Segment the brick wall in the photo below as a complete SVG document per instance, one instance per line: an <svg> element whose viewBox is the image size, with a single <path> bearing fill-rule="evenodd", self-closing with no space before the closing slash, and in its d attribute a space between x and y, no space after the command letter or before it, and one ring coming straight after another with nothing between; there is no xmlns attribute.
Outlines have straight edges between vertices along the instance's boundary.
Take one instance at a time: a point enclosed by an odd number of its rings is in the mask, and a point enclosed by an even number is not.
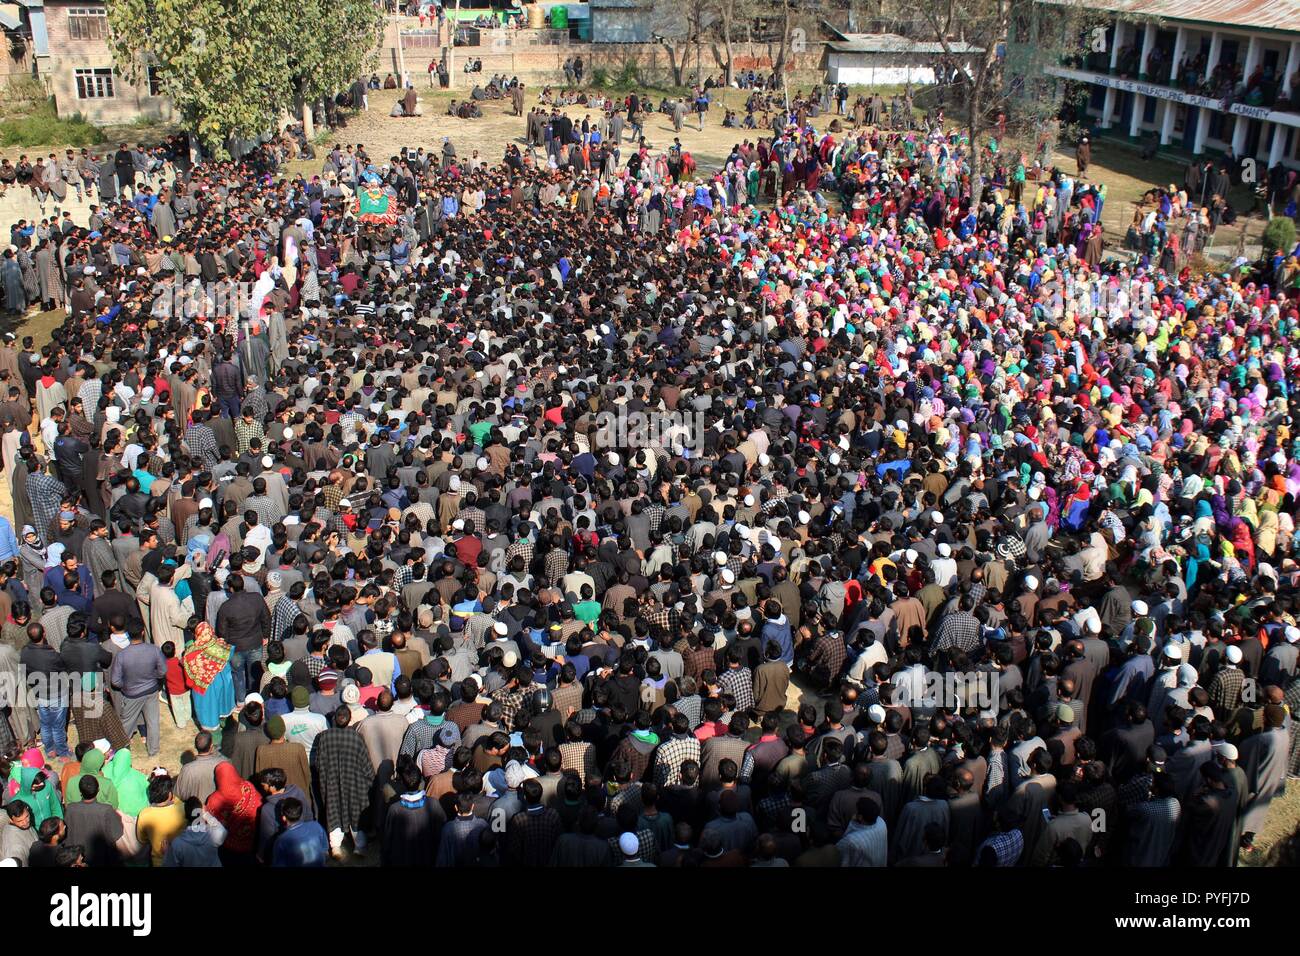
<svg viewBox="0 0 1300 956"><path fill-rule="evenodd" d="M105 98L79 98L75 70L82 68L112 68L116 64L105 40L86 40L72 37L69 25L69 10L74 7L94 7L94 3L69 3L62 0L46 0L45 9L50 55L42 58L39 67L46 76L59 116L64 117L79 113L92 122L99 124L126 124L143 115L155 119L170 119L173 115L171 103L164 97L149 96L147 85L135 86L119 70L113 76L114 96Z"/></svg>
<svg viewBox="0 0 1300 956"><path fill-rule="evenodd" d="M671 64L666 50L658 44L575 44L546 47L517 47L501 50L487 44L480 47L456 47L455 69L460 71L467 57L482 59L483 74L504 73L536 82L563 81L563 62L576 54L582 56L588 79L597 68L603 70L612 78L618 78L628 66L635 66L641 82L669 82L672 78ZM771 70L774 51L763 44L735 44L733 50L737 69ZM794 72L822 71L825 43L810 43L807 50L788 59ZM723 69L707 46L701 49L704 74L721 75ZM414 68L410 49L407 53L407 70L418 77L427 65L427 59ZM692 54L685 69L687 76L694 71L695 61Z"/></svg>

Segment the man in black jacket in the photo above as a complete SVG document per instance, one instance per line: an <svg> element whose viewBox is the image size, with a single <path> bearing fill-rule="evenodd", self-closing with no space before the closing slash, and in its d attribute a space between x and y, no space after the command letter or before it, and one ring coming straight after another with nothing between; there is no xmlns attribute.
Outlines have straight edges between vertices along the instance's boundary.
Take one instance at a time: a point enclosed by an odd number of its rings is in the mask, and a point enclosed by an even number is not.
<svg viewBox="0 0 1300 956"><path fill-rule="evenodd" d="M233 647L230 663L235 687L236 701L243 701L250 689L256 689L259 683L265 644L270 637L271 619L265 600L260 594L246 591L244 577L240 574L231 574L227 582L228 599L221 605L216 618L216 629L219 636Z"/></svg>
<svg viewBox="0 0 1300 956"><path fill-rule="evenodd" d="M224 356L221 362L214 367L211 374L213 392L219 403L222 413L233 420L240 417L240 407L244 390L244 377L239 367L230 356Z"/></svg>
<svg viewBox="0 0 1300 956"><path fill-rule="evenodd" d="M92 674L100 674L112 664L113 656L104 644L89 642L88 637L87 626L80 616L75 615L68 621L67 634L58 652L62 657L70 673L77 675Z"/></svg>
<svg viewBox="0 0 1300 956"><path fill-rule="evenodd" d="M20 652L20 663L26 673L27 686L39 718L41 739L48 758L70 758L72 754L67 745L66 728L68 713L68 666L60 652L49 645L43 625L33 622L26 627L30 643Z"/></svg>
<svg viewBox="0 0 1300 956"><path fill-rule="evenodd" d="M100 642L107 641L111 630L109 622L116 616L120 616L127 625L133 628L143 629L144 625L138 602L119 587L119 572L109 568L103 572L100 578L100 588L93 601L90 622L91 630Z"/></svg>

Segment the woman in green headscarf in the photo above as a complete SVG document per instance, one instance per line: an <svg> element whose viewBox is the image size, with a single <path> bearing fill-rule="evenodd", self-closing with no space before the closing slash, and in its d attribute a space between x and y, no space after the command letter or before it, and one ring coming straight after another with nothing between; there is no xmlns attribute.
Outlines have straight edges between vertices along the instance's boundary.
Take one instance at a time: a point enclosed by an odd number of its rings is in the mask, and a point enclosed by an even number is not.
<svg viewBox="0 0 1300 956"><path fill-rule="evenodd" d="M131 767L131 752L125 748L115 752L107 767L105 774L117 790L116 808L132 817L138 816L141 810L148 806L148 779L143 773Z"/></svg>
<svg viewBox="0 0 1300 956"><path fill-rule="evenodd" d="M118 796L115 784L102 772L105 765L104 753L96 747L88 751L82 759L80 772L69 781L67 791L70 795L70 800L81 801L79 785L82 776L92 776L98 779L100 789L96 801L116 808L118 804Z"/></svg>
<svg viewBox="0 0 1300 956"><path fill-rule="evenodd" d="M12 799L27 804L32 813L32 825L34 830L50 817L63 818L63 809L53 777L46 773L40 768L23 766L20 771L20 790Z"/></svg>

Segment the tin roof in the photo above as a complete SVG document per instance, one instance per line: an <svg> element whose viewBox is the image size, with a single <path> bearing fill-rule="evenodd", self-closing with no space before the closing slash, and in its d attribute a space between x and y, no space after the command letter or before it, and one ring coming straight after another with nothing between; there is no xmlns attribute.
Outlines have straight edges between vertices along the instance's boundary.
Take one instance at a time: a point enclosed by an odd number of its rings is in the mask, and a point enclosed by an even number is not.
<svg viewBox="0 0 1300 956"><path fill-rule="evenodd" d="M843 41L831 41L826 45L835 52L848 53L909 53L935 55L944 53L943 44L932 40L920 40L889 33L868 34L860 33L842 33ZM962 41L953 40L948 43L953 53L963 53L980 52L979 48Z"/></svg>
<svg viewBox="0 0 1300 956"><path fill-rule="evenodd" d="M1203 23L1226 27L1265 29L1300 34L1300 0L1089 0L1089 7L1131 16ZM1042 2L1069 5L1079 0L1042 0Z"/></svg>

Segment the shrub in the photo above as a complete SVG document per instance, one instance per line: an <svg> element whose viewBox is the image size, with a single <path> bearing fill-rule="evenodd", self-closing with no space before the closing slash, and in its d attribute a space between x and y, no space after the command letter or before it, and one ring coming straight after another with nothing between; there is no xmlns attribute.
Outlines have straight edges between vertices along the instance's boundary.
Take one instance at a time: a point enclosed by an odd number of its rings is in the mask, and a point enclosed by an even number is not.
<svg viewBox="0 0 1300 956"><path fill-rule="evenodd" d="M88 121L79 113L67 118L59 118L56 114L52 102L47 99L21 116L16 116L0 121L0 145L26 147L49 146L88 146L104 142L107 138L101 129Z"/></svg>
<svg viewBox="0 0 1300 956"><path fill-rule="evenodd" d="M1270 221L1264 231L1262 239L1263 250L1266 256L1278 251L1288 252L1295 247L1297 240L1296 224L1291 218L1284 216L1277 216Z"/></svg>

